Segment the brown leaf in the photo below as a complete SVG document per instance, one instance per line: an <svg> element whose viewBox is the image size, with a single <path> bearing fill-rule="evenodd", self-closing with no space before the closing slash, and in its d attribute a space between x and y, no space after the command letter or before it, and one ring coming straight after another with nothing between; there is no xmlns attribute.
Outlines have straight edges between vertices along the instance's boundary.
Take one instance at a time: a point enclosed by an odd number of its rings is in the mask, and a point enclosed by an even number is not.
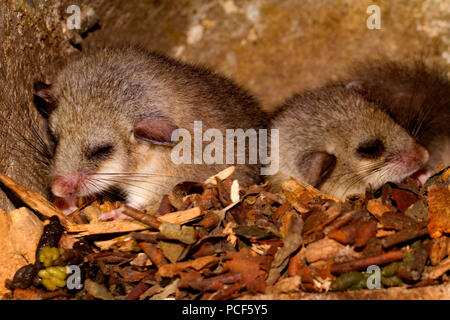
<svg viewBox="0 0 450 320"><path fill-rule="evenodd" d="M201 257L194 260L184 262L180 262L168 264L159 267L158 273L163 277L168 277L170 278L181 272L187 270L185 269L191 268L198 271L204 268L210 267L218 263L220 259L214 256L204 256L206 257Z"/></svg>
<svg viewBox="0 0 450 320"><path fill-rule="evenodd" d="M223 266L223 270L233 273L238 273L241 275L242 279L246 286L246 288L252 292L265 292L265 280L267 276L267 271L263 269L262 265L267 257L261 256L254 256L248 255L244 252L232 253L227 253L226 258L231 260L226 261Z"/></svg>
<svg viewBox="0 0 450 320"><path fill-rule="evenodd" d="M418 200L418 196L413 193L409 191L403 189L393 188L391 194L391 198L396 201L397 207L403 214L412 204L413 204Z"/></svg>
<svg viewBox="0 0 450 320"><path fill-rule="evenodd" d="M378 219L380 219L383 214L387 212L396 212L395 208L389 205L386 205L381 202L381 200L377 199L372 199L368 201L367 206L367 210Z"/></svg>
<svg viewBox="0 0 450 320"><path fill-rule="evenodd" d="M450 233L450 186L449 182L450 178L450 168L447 168L441 175L435 183L428 187L428 204L429 208L428 215L429 222L428 227L429 232L432 238L439 238L444 233Z"/></svg>

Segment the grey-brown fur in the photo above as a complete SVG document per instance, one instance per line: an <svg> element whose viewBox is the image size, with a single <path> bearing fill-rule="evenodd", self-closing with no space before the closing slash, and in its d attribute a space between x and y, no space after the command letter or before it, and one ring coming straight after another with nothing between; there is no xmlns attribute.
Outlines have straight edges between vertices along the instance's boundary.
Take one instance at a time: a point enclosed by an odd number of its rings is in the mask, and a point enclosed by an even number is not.
<svg viewBox="0 0 450 320"><path fill-rule="evenodd" d="M57 141L57 145L52 166L53 175L66 175L77 170L93 172L105 171L124 175L96 175L91 190L101 191L113 183L123 189L128 200L141 206L145 206L158 200L178 182L189 180L201 181L230 165L174 165L170 159L171 146L154 144L132 137L134 125L145 118L167 121L180 128L185 128L192 132L194 121L202 121L204 130L210 128L225 129L242 128L265 128L265 117L257 102L249 93L226 78L201 67L192 66L158 54L128 47L116 49L105 49L69 64L59 72L53 83L50 91L56 107L49 117L50 128ZM85 152L93 144L108 141L114 144L114 152L108 159L95 163L86 159ZM259 176L258 165L237 165L237 170L233 177L238 178L241 184L258 182ZM155 174L151 178L146 174Z"/></svg>
<svg viewBox="0 0 450 320"><path fill-rule="evenodd" d="M270 178L276 189L280 187L281 182L290 177L314 185L324 192L343 198L348 194L364 192L367 187L377 188L383 183L389 181L399 181L419 168L407 168L396 160L397 155L402 152L411 151L412 157L408 166L413 166L415 151L421 157L426 158L427 154L406 131L397 124L383 111L374 103L369 102L361 95L340 85L330 85L319 89L295 95L286 102L271 122L271 129L279 129L280 141L280 168L278 174ZM362 158L356 151L361 144L378 138L384 145L385 150L379 158L373 159ZM319 174L314 174L315 169L319 173L323 153L335 159L334 167L328 175L319 179Z"/></svg>
<svg viewBox="0 0 450 320"><path fill-rule="evenodd" d="M411 62L401 62L382 59L356 64L349 73L346 82L352 86L369 100L379 103L394 120L402 126L430 151L430 159L427 165L428 170L432 170L441 162L446 165L450 165L450 81L445 71L436 65L430 66L420 59Z"/></svg>

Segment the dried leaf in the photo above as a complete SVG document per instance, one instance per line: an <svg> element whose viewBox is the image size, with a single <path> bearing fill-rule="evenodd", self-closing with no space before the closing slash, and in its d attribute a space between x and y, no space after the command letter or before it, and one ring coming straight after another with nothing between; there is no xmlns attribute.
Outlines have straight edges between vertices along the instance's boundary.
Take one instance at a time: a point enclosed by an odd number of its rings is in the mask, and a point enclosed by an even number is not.
<svg viewBox="0 0 450 320"><path fill-rule="evenodd" d="M383 204L380 199L372 199L368 201L367 206L367 210L378 219L381 219L381 216L385 213L390 212L394 212L396 211L394 207L387 205Z"/></svg>
<svg viewBox="0 0 450 320"><path fill-rule="evenodd" d="M428 187L428 208L429 206L428 217L429 221L428 228L430 234L432 238L439 238L444 233L450 233L450 205L449 207L450 199L450 168L447 168L435 183Z"/></svg>
<svg viewBox="0 0 450 320"><path fill-rule="evenodd" d="M295 214L290 217L290 225L289 232L283 240L284 246L278 249L275 259L273 260L267 281L267 285L273 285L278 279L282 271L288 262L288 259L291 254L299 248L302 243L302 236L303 222L299 215Z"/></svg>
<svg viewBox="0 0 450 320"><path fill-rule="evenodd" d="M182 244L174 242L164 241L159 241L159 246L164 256L172 263L174 263L180 260L182 260L187 253L186 246Z"/></svg>
<svg viewBox="0 0 450 320"><path fill-rule="evenodd" d="M180 272L185 270L191 268L198 271L204 268L210 267L218 263L220 259L214 256L204 256L206 257L201 257L194 260L189 260L191 261L173 263L164 265L159 268L158 273L163 277L167 277L171 278Z"/></svg>
<svg viewBox="0 0 450 320"><path fill-rule="evenodd" d="M195 243L196 239L196 235L194 227L188 226L183 226L176 224L167 223L163 222L160 227L160 231L159 236L165 239L177 240L186 244L191 244Z"/></svg>
<svg viewBox="0 0 450 320"><path fill-rule="evenodd" d="M17 270L24 266L35 262L35 256L37 247L43 230L43 226L39 219L30 211L26 208L21 208L8 213L0 209L0 241L1 245L0 256L0 295L9 292L5 287L5 279L12 279Z"/></svg>
<svg viewBox="0 0 450 320"><path fill-rule="evenodd" d="M97 282L90 280L92 279L86 279L84 283L84 287L88 293L95 297L95 298L103 300L115 300L114 296L110 293L110 292L104 285L96 283Z"/></svg>

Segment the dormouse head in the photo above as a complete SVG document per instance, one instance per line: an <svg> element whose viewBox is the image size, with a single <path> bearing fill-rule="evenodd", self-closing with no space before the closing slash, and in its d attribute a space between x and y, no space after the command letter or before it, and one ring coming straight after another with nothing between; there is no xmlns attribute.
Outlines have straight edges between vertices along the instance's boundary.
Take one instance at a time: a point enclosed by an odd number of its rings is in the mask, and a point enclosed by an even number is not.
<svg viewBox="0 0 450 320"><path fill-rule="evenodd" d="M428 160L428 151L417 142L411 135L395 122L381 109L375 104L364 99L364 97L341 86L322 89L320 93L304 97L297 101L297 107L293 108L287 118L297 117L301 122L297 127L303 124L304 128L300 129L299 138L296 143L300 147L296 157L294 166L289 166L297 168L298 179L315 186L326 192L342 198L351 193L360 193L371 187L375 189L388 181L399 182L421 168ZM296 132L294 127L291 131Z"/></svg>
<svg viewBox="0 0 450 320"><path fill-rule="evenodd" d="M131 110L136 107L136 100L131 100L120 94L120 85L114 94L107 88L98 87L83 91L80 83L76 86L60 79L52 86L41 83L35 84L35 101L42 114L47 117L49 132L54 142L54 153L51 166L51 189L53 194L58 197L69 198L91 195L105 191L109 188L120 184L138 159L136 155L137 145L160 145L169 147L174 144L171 140L172 131L178 128L170 120L157 112L143 113L137 114Z"/></svg>

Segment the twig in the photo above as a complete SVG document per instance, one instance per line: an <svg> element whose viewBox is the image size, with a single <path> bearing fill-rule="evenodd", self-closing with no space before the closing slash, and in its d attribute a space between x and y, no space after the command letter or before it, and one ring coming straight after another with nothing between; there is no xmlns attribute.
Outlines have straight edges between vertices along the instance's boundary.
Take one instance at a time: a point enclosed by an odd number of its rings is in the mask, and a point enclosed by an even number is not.
<svg viewBox="0 0 450 320"><path fill-rule="evenodd" d="M380 255L369 257L359 259L347 262L335 264L331 265L331 273L336 274L340 274L352 271L360 270L366 268L371 265L383 265L392 262L397 261L402 259L402 250L395 250Z"/></svg>

